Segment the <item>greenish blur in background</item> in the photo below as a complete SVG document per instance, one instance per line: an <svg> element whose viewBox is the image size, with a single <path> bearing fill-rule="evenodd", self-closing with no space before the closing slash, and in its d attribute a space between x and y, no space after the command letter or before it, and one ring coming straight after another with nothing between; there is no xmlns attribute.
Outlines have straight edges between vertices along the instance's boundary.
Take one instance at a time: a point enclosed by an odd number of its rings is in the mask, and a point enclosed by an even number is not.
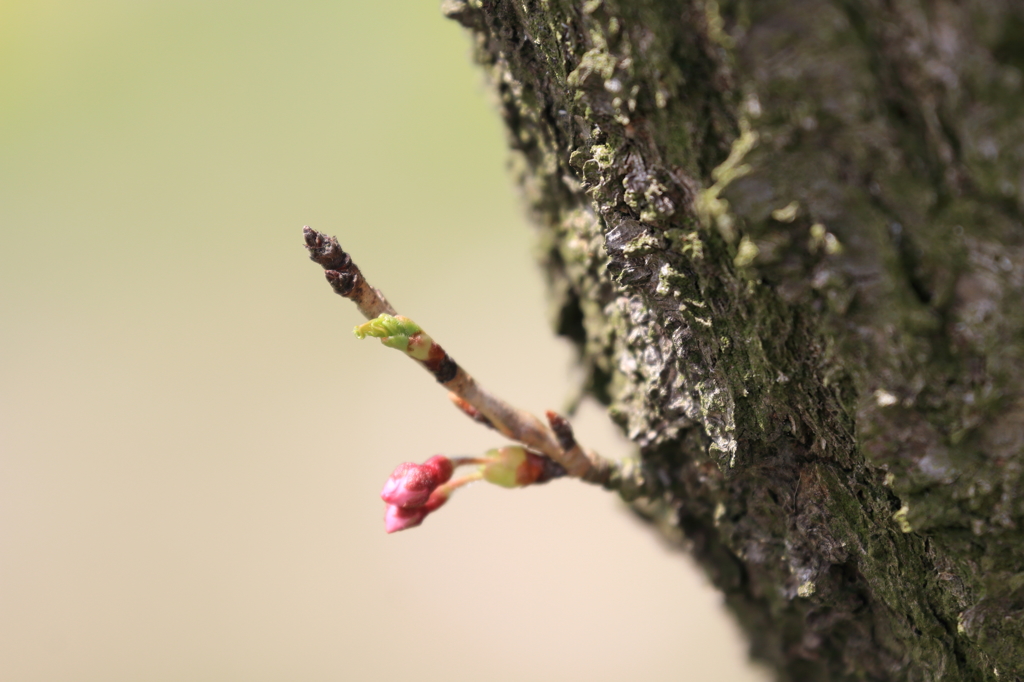
<svg viewBox="0 0 1024 682"><path fill-rule="evenodd" d="M551 681L764 679L751 666L717 595L682 554L669 552L609 494L567 480L516 492L480 485L462 491L419 529L387 537L378 492L394 465L439 453L472 455L502 442L456 413L432 378L395 352L351 336L359 313L331 291L301 245L303 223L337 235L368 276L485 384L530 411L560 407L573 385L572 350L549 331L542 279L531 258L532 235L506 175L503 133L460 27L442 18L436 0L296 2L96 0L0 0L0 679L7 681L348 680ZM578 420L581 439L616 458L631 453L597 407L588 404Z"/></svg>

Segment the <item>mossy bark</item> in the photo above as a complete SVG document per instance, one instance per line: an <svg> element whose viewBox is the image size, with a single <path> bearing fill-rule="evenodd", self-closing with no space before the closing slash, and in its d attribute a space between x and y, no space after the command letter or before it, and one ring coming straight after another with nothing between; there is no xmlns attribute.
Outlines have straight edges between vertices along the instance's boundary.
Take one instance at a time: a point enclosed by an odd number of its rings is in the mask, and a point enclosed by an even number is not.
<svg viewBox="0 0 1024 682"><path fill-rule="evenodd" d="M998 0L516 0L447 0L445 11L472 31L476 56L496 89L508 128L514 170L538 224L558 330L578 342L589 392L608 405L663 488L663 495L637 506L665 534L692 549L747 631L754 655L777 669L782 680L1024 680L1024 96L1024 5ZM722 165L747 127L753 148Z"/></svg>

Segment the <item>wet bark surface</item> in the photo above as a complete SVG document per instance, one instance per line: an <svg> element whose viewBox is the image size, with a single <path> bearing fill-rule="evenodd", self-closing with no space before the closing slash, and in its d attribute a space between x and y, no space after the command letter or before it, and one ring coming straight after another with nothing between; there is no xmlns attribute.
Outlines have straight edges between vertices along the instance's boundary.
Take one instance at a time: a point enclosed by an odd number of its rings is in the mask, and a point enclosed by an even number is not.
<svg viewBox="0 0 1024 682"><path fill-rule="evenodd" d="M557 331L575 340L588 375L586 390L607 405L661 483L665 495L636 504L654 526L697 556L751 638L753 654L776 668L781 680L1024 680L1024 137L1024 4L998 1L780 1L448 0L445 12L471 30L477 59L495 89L508 130L513 170L538 227ZM736 140L757 140L742 157Z"/></svg>

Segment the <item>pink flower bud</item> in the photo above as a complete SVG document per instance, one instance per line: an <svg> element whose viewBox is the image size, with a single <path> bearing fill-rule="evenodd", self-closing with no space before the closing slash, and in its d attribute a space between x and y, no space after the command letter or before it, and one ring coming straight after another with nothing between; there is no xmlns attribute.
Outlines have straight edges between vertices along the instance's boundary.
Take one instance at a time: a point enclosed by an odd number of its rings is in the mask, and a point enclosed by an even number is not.
<svg viewBox="0 0 1024 682"><path fill-rule="evenodd" d="M407 462L400 465L392 472L381 493L381 497L388 505L403 509L416 509L424 506L437 487L450 479L454 468L450 460L442 455L437 455L429 459L422 465Z"/></svg>
<svg viewBox="0 0 1024 682"><path fill-rule="evenodd" d="M385 529L388 534L419 526L428 514L434 511L445 503L451 492L442 488L434 491L424 505L414 508L403 508L391 504L387 505L385 515Z"/></svg>
<svg viewBox="0 0 1024 682"><path fill-rule="evenodd" d="M406 509L389 504L386 506L385 519L385 529L388 534L419 526L428 513L424 507Z"/></svg>
<svg viewBox="0 0 1024 682"><path fill-rule="evenodd" d="M435 455L427 460L422 466L426 468L430 468L434 473L438 480L438 485L447 482L451 477L454 471L454 466L452 462L448 457L441 455Z"/></svg>

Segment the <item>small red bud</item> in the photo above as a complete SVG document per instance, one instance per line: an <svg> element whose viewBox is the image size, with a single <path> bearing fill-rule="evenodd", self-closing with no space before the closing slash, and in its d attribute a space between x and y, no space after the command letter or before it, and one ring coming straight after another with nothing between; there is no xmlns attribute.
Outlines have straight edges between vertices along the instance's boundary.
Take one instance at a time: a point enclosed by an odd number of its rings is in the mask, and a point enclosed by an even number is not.
<svg viewBox="0 0 1024 682"><path fill-rule="evenodd" d="M388 534L416 527L421 525L426 516L446 503L451 492L442 488L432 492L426 502L421 506L414 508L404 508L391 504L386 505L385 520L385 529Z"/></svg>
<svg viewBox="0 0 1024 682"><path fill-rule="evenodd" d="M385 529L388 534L419 526L428 513L426 509L422 507L411 509L406 509L389 504L386 508L385 519Z"/></svg>
<svg viewBox="0 0 1024 682"><path fill-rule="evenodd" d="M451 477L454 471L454 466L451 460L447 457L443 455L436 455L425 461L422 467L431 469L437 481L437 485L447 482Z"/></svg>
<svg viewBox="0 0 1024 682"><path fill-rule="evenodd" d="M424 464L406 463L401 464L392 472L381 493L381 498L389 505L405 509L414 509L424 506L437 487L450 479L454 469L452 462L446 457L438 455L427 460Z"/></svg>

